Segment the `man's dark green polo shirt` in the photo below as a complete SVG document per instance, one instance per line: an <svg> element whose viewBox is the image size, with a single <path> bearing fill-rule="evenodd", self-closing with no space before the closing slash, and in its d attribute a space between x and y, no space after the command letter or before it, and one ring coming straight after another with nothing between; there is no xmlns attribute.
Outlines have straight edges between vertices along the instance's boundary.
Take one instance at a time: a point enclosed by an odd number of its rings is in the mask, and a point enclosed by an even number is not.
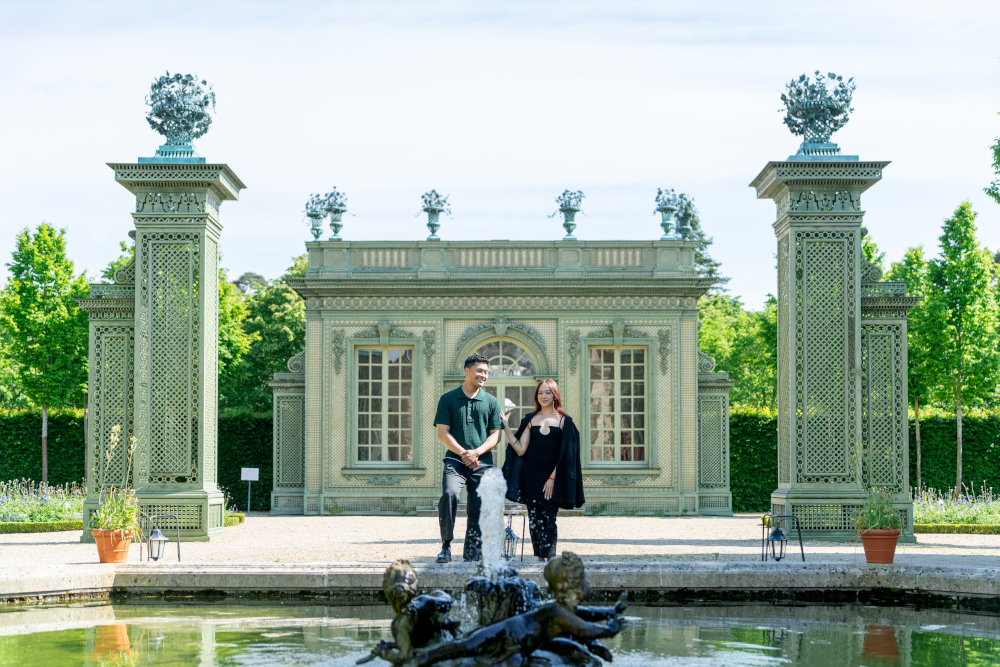
<svg viewBox="0 0 1000 667"><path fill-rule="evenodd" d="M468 398L460 385L459 387L442 395L439 401L434 422L435 426L441 424L449 426L451 434L463 449L475 449L483 444L491 431L501 429L502 423L500 416L501 407L497 398L481 389L474 398ZM479 458L480 464L493 465L492 450ZM446 448L445 458L462 461L458 455Z"/></svg>

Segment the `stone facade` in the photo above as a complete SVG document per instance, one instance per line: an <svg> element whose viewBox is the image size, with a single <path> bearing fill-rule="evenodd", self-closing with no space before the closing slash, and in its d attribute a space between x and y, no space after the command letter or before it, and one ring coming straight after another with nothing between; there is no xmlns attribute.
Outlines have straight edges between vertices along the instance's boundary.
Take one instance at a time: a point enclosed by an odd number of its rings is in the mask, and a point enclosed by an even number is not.
<svg viewBox="0 0 1000 667"><path fill-rule="evenodd" d="M594 242L566 240L555 242L370 242L316 241L307 243L309 266L306 276L291 283L306 301L306 346L274 380L274 514L408 514L439 499L443 449L432 424L438 396L462 383L462 364L467 355L480 350L492 359L488 389L514 412L514 424L532 407L534 387L541 378L558 381L566 408L580 426L588 511L647 514L731 514L729 476L728 375L714 372L714 362L697 351L697 300L712 284L694 271L694 241ZM496 449L502 462L504 444Z"/></svg>

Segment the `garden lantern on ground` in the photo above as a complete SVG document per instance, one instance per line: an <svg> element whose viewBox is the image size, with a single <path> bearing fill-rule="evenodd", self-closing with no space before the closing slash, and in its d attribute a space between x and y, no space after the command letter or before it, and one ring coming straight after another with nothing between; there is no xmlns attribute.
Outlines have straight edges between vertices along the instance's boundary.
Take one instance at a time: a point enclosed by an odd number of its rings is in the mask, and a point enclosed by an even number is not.
<svg viewBox="0 0 1000 667"><path fill-rule="evenodd" d="M154 527L149 537L148 542L149 556L153 561L158 561L163 555L166 544L170 539L164 536L158 527Z"/></svg>
<svg viewBox="0 0 1000 667"><path fill-rule="evenodd" d="M775 527L767 539L770 550L771 556L776 562L782 560L785 556L788 539L780 527Z"/></svg>

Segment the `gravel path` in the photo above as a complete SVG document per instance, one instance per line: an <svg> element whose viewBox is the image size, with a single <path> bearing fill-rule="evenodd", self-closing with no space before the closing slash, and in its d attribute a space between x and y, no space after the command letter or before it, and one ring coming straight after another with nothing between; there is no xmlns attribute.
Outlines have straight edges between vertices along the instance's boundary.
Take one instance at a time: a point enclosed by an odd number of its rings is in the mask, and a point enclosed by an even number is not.
<svg viewBox="0 0 1000 667"><path fill-rule="evenodd" d="M243 525L226 529L225 538L210 543L184 542L181 549L184 562L286 562L389 561L397 557L418 561L432 560L440 548L436 518L354 516L271 517L263 513L252 513ZM566 517L559 519L559 551L573 550L588 560L745 561L759 559L761 534L759 514L726 517L654 518L630 517ZM1000 552L1000 535L919 534L917 545L898 545L896 563L983 566L995 566ZM0 535L0 567L68 563L97 563L96 546L79 542L80 532ZM864 562L861 544L805 542L806 558L811 561L838 562ZM139 561L139 547L133 544L128 561ZM464 535L465 520L459 518L455 534ZM460 558L461 541L453 546L453 555ZM530 541L525 548L525 560L532 560ZM174 543L168 544L168 558L174 558Z"/></svg>

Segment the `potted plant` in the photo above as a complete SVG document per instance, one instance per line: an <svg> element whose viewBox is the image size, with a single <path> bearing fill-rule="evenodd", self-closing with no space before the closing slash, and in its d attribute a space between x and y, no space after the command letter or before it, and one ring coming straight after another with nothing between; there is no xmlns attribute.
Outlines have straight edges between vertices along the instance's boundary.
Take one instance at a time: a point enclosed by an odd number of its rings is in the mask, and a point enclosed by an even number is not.
<svg viewBox="0 0 1000 667"><path fill-rule="evenodd" d="M863 504L859 506L854 516L854 521L862 541L867 563L893 563L897 542L903 527L903 517L894 509L891 491L880 488L867 488Z"/></svg>
<svg viewBox="0 0 1000 667"><path fill-rule="evenodd" d="M130 436L126 463L121 486L109 486L106 493L102 489L98 510L91 516L90 523L91 531L97 545L100 563L118 563L125 562L133 536L139 531L139 506L135 490L128 484L132 461L132 456L136 447L136 437ZM112 460L120 439L120 425L115 425L111 431L109 446L105 456L108 463Z"/></svg>

